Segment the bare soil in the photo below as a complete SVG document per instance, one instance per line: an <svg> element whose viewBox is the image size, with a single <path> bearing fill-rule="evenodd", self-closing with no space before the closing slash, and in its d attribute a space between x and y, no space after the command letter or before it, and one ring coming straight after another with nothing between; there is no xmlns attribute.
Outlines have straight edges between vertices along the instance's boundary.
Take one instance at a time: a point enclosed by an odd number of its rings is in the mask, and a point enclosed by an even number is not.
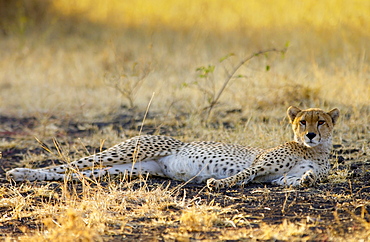
<svg viewBox="0 0 370 242"><path fill-rule="evenodd" d="M195 201L206 203L212 201L222 207L231 209L219 216L230 218L237 214L243 214L250 223L245 227L252 228L259 228L261 223L272 224L281 224L285 220L292 222L308 223L315 237L310 234L310 239L324 241L329 239L329 234L346 235L365 229L363 224L370 221L370 157L361 150L362 144L352 143L354 144L335 144L332 155L333 175L345 171L349 173L346 179L337 181L334 178L310 188L297 188L293 189L263 184L249 184L248 186L223 189L219 191L208 191L203 185L189 184L184 185L174 196L191 198ZM178 230L175 225L165 226L151 223L152 217L141 217L129 222L137 225L133 231L124 231L119 235L106 235L103 239L110 240L153 240L165 241L172 230ZM111 126L118 132L123 129L139 130L140 126L140 114L137 119L133 114L118 118L110 122L94 122L95 130L79 129L81 123L71 122L56 122L62 134L70 137L71 141L79 137L90 136L93 132L107 126ZM23 118L0 116L0 138L5 142L16 142L30 135L27 131L39 126L39 120L33 117ZM2 157L0 161L0 183L3 188L14 186L5 179L5 172L16 167L26 154L39 154L46 151L35 142L35 147L18 148L11 146L2 150ZM25 217L19 219L0 223L0 233L4 236L18 236L24 234L24 226L29 231L41 229L43 225L36 221L31 217ZM162 185L173 188L184 183L165 179L152 177L145 182L150 190ZM217 239L221 232L222 228L208 231L194 233L190 239ZM178 133L175 127L162 128L161 133L171 135ZM182 209L174 205L166 208L169 213L178 212ZM57 192L61 190L61 184L54 182L49 187ZM149 134L156 132L156 127L145 126L144 132ZM81 192L81 184L70 182L71 188ZM1 217L10 212L9 207L1 207L0 212ZM56 162L55 160L46 160L41 166L47 166ZM47 198L39 196L34 200L37 207L37 202ZM41 186L47 184L44 182L36 182ZM94 150L99 147L89 147ZM135 186L140 187L140 182ZM364 145L370 145L369 141ZM103 186L108 185L102 182ZM57 203L59 201L49 201Z"/></svg>

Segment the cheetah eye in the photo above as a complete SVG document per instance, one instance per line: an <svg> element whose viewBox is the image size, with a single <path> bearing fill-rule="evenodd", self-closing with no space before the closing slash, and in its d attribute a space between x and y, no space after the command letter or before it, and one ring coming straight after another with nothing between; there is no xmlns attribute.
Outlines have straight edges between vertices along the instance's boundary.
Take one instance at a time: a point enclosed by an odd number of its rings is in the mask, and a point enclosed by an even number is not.
<svg viewBox="0 0 370 242"><path fill-rule="evenodd" d="M323 125L325 122L326 121L320 120L318 121L318 125Z"/></svg>
<svg viewBox="0 0 370 242"><path fill-rule="evenodd" d="M305 120L301 120L300 123L302 125L306 125L306 121Z"/></svg>

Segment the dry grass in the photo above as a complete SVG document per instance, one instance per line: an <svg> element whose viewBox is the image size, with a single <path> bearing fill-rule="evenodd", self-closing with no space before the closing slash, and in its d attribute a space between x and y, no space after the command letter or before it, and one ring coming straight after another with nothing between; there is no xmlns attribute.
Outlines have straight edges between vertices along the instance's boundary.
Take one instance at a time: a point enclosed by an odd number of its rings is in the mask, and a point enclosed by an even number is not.
<svg viewBox="0 0 370 242"><path fill-rule="evenodd" d="M177 126L184 127L179 138L183 140L212 140L264 147L271 147L291 138L284 112L289 105L308 107L314 106L326 109L337 107L342 111L342 120L337 128L334 142L350 146L355 140L366 153L369 138L370 92L370 2L358 0L302 1L200 1L141 0L136 1L70 0L27 1L17 0L12 4L0 0L1 25L0 51L0 113L11 116L35 116L41 125L23 132L42 140L57 136L63 141L69 140L55 126L55 122L75 120L80 121L106 120L125 111L121 106L136 106L139 111L144 109L155 92L150 111L159 113L149 124L156 126ZM259 229L249 227L241 222L244 215L223 216L227 209L210 203L200 204L189 198L178 200L174 191L166 187L148 188L145 184L139 189L132 189L134 183L111 183L106 187L86 181L81 195L69 190L67 185L61 185L61 193L55 193L48 185L36 186L29 184L1 189L1 208L7 211L0 219L0 223L21 218L32 218L38 226L32 231L24 230L25 235L18 240L44 241L57 241L62 238L75 241L103 240L105 235L128 234L142 224L151 223L171 228L166 235L168 240L188 241L198 234L202 240L202 232L221 232L220 239L281 240L305 240L316 236L305 221L295 224L285 221L279 225L261 224ZM220 89L228 72L244 58L255 52L273 47L284 48L289 43L285 56L272 54L255 58L241 68L237 74L245 77L234 78L223 94L211 121L222 125L206 126L200 121L208 101L203 88L212 93ZM81 153L81 144L100 147L103 141L109 146L133 134L127 131L120 137L109 128L68 147L66 152L76 149ZM34 141L29 138L18 143L1 141L1 149L18 146L28 147ZM214 65L216 70L207 78L199 78L198 67ZM369 233L357 234L355 238L343 238L334 233L326 235L328 240L367 239ZM334 183L347 180L347 171L339 171L330 178ZM24 156L23 164L44 160L44 154ZM219 59L230 54L234 54L221 63ZM222 124L232 125L232 129L225 129ZM362 220L363 225L368 228L368 221ZM132 225L127 221L140 221ZM241 109L234 113L228 111Z"/></svg>
<svg viewBox="0 0 370 242"><path fill-rule="evenodd" d="M143 217L157 221L157 223L167 223L166 212L165 207L172 205L177 203L168 189L160 187L150 191L144 184L140 189L133 191L132 187L136 182L129 183L123 182L119 185L109 184L109 187L104 188L99 185L92 187L94 184L87 181L83 181L83 190L77 194L77 191L69 191L67 183L61 187L61 193L50 189L53 185L40 186L26 185L19 187L11 187L10 190L3 189L2 193L7 195L1 199L1 208L5 208L12 207L11 211L5 216L1 218L1 222L16 220L22 218L31 218L36 221L40 221L41 225L38 232L30 231L31 237L28 230L23 231L26 235L20 238L21 241L25 240L40 241L96 241L103 235L110 235L119 234L127 230L132 230L135 225L131 225L126 222L135 218L139 219Z"/></svg>
<svg viewBox="0 0 370 242"><path fill-rule="evenodd" d="M131 235L137 236L137 233L147 236L151 233L144 228L159 229L165 227L160 237L167 241L190 241L196 238L203 241L222 240L248 240L255 241L266 240L301 241L316 240L357 241L362 238L367 242L369 225L365 208L368 203L359 203L357 207L362 208L361 214L357 215L352 212L352 218L360 223L365 228L354 234L344 235L336 228L331 231L329 226L327 233L317 230L317 225L320 229L320 218L311 217L297 222L291 222L284 220L279 224L267 224L260 221L257 228L251 226L251 223L256 223L256 219L229 207L222 207L211 203L202 204L202 200L195 197L190 198L185 196L180 200L177 195L179 188L171 189L164 187L149 188L144 181L138 182L110 182L108 186L104 187L94 183L83 181L83 191L70 190L68 184L53 183L41 186L26 184L1 190L0 208L10 210L0 218L0 223L9 224L18 220L29 221L35 221L38 226L31 230L26 226L17 226L24 234L18 237L17 241L102 241L117 236L122 239L132 239ZM158 241L159 237L152 237L153 241ZM340 223L340 219L336 217L336 222ZM61 192L56 191L56 187L61 189ZM8 237L8 242L15 238ZM346 209L347 204L340 205ZM269 195L265 193L267 201ZM134 186L140 184L139 188Z"/></svg>
<svg viewBox="0 0 370 242"><path fill-rule="evenodd" d="M255 52L272 47L284 48L288 41L290 46L284 58L279 55L256 58L241 69L239 73L248 77L234 80L224 93L221 102L222 107L227 109L242 108L246 116L255 116L254 110L262 110L268 114L274 115L283 113L277 107L284 109L291 104L326 107L338 106L345 112L360 113L370 97L368 52L369 47L369 7L367 1L328 1L317 3L305 1L296 4L285 1L274 1L275 6L268 7L269 1L228 2L226 7L221 1L210 4L206 1L193 3L186 1L159 1L154 4L150 1L110 1L110 5L104 1L52 1L45 11L54 13L43 17L47 23L32 18L35 14L31 2L19 8L18 23L23 26L22 32L19 25L8 25L7 36L1 40L2 55L0 61L2 67L0 72L2 112L21 115L34 115L46 119L55 114L72 118L91 118L120 110L120 105L129 105L128 99L112 86L112 82L121 82L123 87L133 87L138 78L145 76L143 82L131 95L132 104L144 108L155 91L155 97L151 108L173 116L180 112L197 113L207 104L203 94L196 86L187 87L183 85L198 81L196 68L215 64L214 85L218 91L225 77L224 67L228 70L243 58ZM231 53L236 55L219 64L219 59ZM269 72L264 71L266 65L272 66ZM211 89L210 83L204 85Z"/></svg>

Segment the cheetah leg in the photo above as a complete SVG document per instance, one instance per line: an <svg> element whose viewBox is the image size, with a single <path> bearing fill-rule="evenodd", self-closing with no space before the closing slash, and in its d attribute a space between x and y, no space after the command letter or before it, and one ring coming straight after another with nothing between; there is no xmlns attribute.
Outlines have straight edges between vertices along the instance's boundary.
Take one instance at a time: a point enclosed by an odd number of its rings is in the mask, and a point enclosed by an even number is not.
<svg viewBox="0 0 370 242"><path fill-rule="evenodd" d="M317 179L317 178L313 170L307 170L302 176L290 175L289 174L281 177L272 181L271 183L276 185L289 186L306 186L304 187L312 186L316 183Z"/></svg>
<svg viewBox="0 0 370 242"><path fill-rule="evenodd" d="M40 180L60 180L64 178L63 174L69 171L81 170L100 166L107 167L111 167L127 163L130 168L134 162L144 162L156 159L170 155L176 152L184 143L171 137L161 136L155 136L145 135L143 136L137 136L116 145L102 152L86 157L80 159L67 164L48 168L36 169L18 168L11 170L6 173L8 179L16 181L29 180L29 181ZM106 172L104 168L101 172L96 174L101 177L100 173L105 174ZM155 169L153 173L161 174ZM87 170L81 173L90 174Z"/></svg>
<svg viewBox="0 0 370 242"><path fill-rule="evenodd" d="M45 171L40 169L19 168L16 168L6 173L6 176L8 180L18 181L22 181L26 180L31 181L36 181L34 180L42 181L49 180L47 181L56 180L63 180L65 175L57 173Z"/></svg>
<svg viewBox="0 0 370 242"><path fill-rule="evenodd" d="M241 184L240 185L249 183L250 182L255 178L257 173L262 168L259 166L254 167L248 168L240 172L233 176L232 176L222 179L217 180L213 178L208 179L207 182L207 187L211 189L213 188L218 189L220 189L226 187L231 187L237 184Z"/></svg>
<svg viewBox="0 0 370 242"><path fill-rule="evenodd" d="M99 178L106 175L114 175L112 176L121 175L126 175L136 177L141 175L145 175L149 174L149 175L165 177L165 175L162 171L161 167L159 165L156 161L144 161L142 162L138 162L134 164L125 164L115 165L101 169L97 169L82 171L81 174L88 177Z"/></svg>
<svg viewBox="0 0 370 242"><path fill-rule="evenodd" d="M64 172L72 167L78 169L83 169L97 167L101 165L105 167L121 164L130 164L142 161L151 160L173 154L177 149L184 144L180 141L167 136L147 135L137 136L127 140L99 153L76 160L68 164L48 168L44 168L41 170L60 173Z"/></svg>
<svg viewBox="0 0 370 242"><path fill-rule="evenodd" d="M150 175L166 177L165 176L159 164L155 161L146 161L128 164L112 165L114 166L98 169L94 169L79 171L69 174L65 172L61 173L50 171L43 169L39 169L17 168L12 170L7 173L7 180L20 181L26 180L31 181L41 181L64 180L64 179L71 180L78 180L82 178L82 177L99 178L108 174L111 175L122 175L126 174L130 176L137 177L135 176L150 174Z"/></svg>
<svg viewBox="0 0 370 242"><path fill-rule="evenodd" d="M61 173L54 172L48 171L44 169L38 169L20 168L16 168L12 170L7 172L6 175L7 180L15 181L15 182L28 180L26 181L62 181L66 179L67 180L78 180L82 178L85 174L89 173L85 171L81 172L77 172L68 174L67 172Z"/></svg>

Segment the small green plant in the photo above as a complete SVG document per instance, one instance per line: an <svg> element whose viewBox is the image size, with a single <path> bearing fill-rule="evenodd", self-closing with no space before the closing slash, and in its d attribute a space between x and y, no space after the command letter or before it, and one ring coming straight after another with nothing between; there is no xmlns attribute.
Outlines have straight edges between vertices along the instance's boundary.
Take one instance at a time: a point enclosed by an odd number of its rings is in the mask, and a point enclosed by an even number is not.
<svg viewBox="0 0 370 242"><path fill-rule="evenodd" d="M193 82L197 87L204 95L208 103L214 102L213 101L216 94L216 88L214 79L214 75L215 65L210 65L206 66L203 66L196 69L196 70L198 74L198 78L201 80Z"/></svg>
<svg viewBox="0 0 370 242"><path fill-rule="evenodd" d="M198 80L191 83L197 87L205 96L207 106L202 109L205 111L204 121L207 123L212 112L215 106L220 103L220 98L229 84L231 80L239 78L245 78L245 75L236 75L237 71L244 65L251 60L257 57L262 56L268 59L268 53L275 52L283 54L287 51L287 47L283 49L269 49L256 52L247 57L243 59L236 65L231 68L231 71L225 67L225 79L221 87L217 91L216 87L214 73L216 66L214 65L203 66L196 69L197 73ZM221 58L219 62L222 63L226 60L235 55L231 53ZM265 70L268 71L270 70L270 66L266 64Z"/></svg>

